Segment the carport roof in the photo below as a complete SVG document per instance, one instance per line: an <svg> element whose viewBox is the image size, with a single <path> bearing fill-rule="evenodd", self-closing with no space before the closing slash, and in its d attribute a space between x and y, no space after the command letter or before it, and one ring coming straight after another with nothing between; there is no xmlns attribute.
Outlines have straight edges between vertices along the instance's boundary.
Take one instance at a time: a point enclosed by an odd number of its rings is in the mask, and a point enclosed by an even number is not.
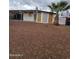
<svg viewBox="0 0 79 59"><path fill-rule="evenodd" d="M55 13L46 11L38 10L9 10L9 12L21 12L25 13L30 12L37 12L35 11L40 12L48 13L57 14Z"/></svg>

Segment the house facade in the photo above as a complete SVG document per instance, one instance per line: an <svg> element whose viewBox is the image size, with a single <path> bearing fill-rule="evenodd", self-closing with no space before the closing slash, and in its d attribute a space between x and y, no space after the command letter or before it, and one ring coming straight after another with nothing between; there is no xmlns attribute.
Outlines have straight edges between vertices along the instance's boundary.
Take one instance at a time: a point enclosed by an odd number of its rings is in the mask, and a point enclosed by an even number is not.
<svg viewBox="0 0 79 59"><path fill-rule="evenodd" d="M27 21L41 23L49 23L53 24L55 19L56 14L51 12L44 11L36 10L9 10L9 16L10 20L14 19L19 20Z"/></svg>

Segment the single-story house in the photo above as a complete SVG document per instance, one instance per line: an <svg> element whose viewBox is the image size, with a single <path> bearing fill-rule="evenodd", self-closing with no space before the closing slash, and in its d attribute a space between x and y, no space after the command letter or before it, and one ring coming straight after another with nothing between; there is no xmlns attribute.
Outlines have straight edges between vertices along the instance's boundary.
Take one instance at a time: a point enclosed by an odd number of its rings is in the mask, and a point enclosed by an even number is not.
<svg viewBox="0 0 79 59"><path fill-rule="evenodd" d="M56 13L44 11L38 10L9 10L9 16L10 20L13 19L19 20L28 21L40 23L52 23L53 24L55 19Z"/></svg>

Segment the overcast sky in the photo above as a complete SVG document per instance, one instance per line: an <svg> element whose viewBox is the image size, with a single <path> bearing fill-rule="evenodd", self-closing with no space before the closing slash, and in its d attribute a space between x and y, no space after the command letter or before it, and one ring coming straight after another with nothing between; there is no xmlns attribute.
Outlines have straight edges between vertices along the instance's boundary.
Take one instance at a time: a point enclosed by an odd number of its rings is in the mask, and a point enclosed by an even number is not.
<svg viewBox="0 0 79 59"><path fill-rule="evenodd" d="M50 9L46 6L48 5L52 2L56 2L61 1L61 0L9 0L9 9L12 10L32 10L36 8L36 5L39 9L40 10L44 10L49 11ZM63 1L68 1L69 3L69 0L62 0Z"/></svg>

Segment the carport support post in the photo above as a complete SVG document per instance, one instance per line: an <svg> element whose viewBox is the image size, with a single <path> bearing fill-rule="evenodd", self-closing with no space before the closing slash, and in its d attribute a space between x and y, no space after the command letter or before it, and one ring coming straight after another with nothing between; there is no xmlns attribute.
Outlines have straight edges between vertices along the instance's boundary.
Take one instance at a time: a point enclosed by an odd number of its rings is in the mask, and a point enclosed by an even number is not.
<svg viewBox="0 0 79 59"><path fill-rule="evenodd" d="M16 14L16 18L14 19L17 19L17 12Z"/></svg>
<svg viewBox="0 0 79 59"><path fill-rule="evenodd" d="M23 20L23 16L22 18L23 13L21 11L21 20Z"/></svg>
<svg viewBox="0 0 79 59"><path fill-rule="evenodd" d="M36 11L33 11L34 19L35 23L36 21Z"/></svg>
<svg viewBox="0 0 79 59"><path fill-rule="evenodd" d="M38 15L38 7L36 7L36 13L35 11L36 15L36 21L37 23Z"/></svg>

